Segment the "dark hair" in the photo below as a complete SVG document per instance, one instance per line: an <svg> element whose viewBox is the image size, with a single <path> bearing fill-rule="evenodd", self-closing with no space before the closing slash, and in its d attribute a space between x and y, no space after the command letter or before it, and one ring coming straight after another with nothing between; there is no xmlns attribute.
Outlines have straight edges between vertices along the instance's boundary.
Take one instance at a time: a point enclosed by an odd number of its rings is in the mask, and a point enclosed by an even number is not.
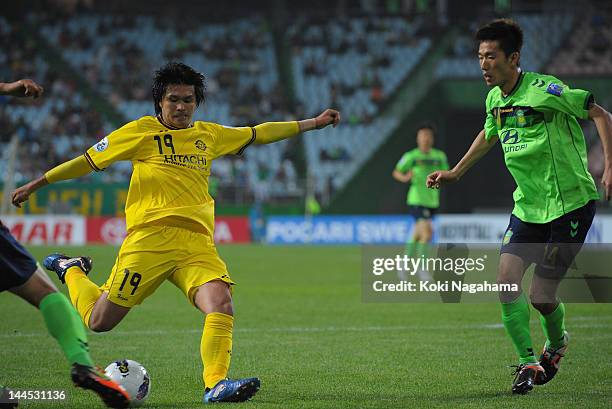
<svg viewBox="0 0 612 409"><path fill-rule="evenodd" d="M426 129L430 130L434 135L436 132L436 130L434 125L430 123L422 123L424 124L420 124L416 129L416 133L417 133L421 130L426 130Z"/></svg>
<svg viewBox="0 0 612 409"><path fill-rule="evenodd" d="M478 43L485 41L498 41L500 48L503 50L507 57L516 52L520 52L523 44L523 32L518 23L510 19L497 19L481 27L475 34L475 38Z"/></svg>
<svg viewBox="0 0 612 409"><path fill-rule="evenodd" d="M161 109L160 104L166 92L167 87L172 84L193 85L195 93L196 105L197 106L204 102L204 93L205 89L204 82L205 78L204 75L196 71L192 68L180 62L169 62L154 73L152 89L152 94L154 103L155 111L157 115L161 114Z"/></svg>

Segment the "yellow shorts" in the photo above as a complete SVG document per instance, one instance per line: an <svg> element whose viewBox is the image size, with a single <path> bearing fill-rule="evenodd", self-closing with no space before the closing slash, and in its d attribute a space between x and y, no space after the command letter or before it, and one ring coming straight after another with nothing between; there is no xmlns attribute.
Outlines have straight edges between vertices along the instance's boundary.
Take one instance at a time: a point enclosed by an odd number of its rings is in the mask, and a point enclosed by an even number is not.
<svg viewBox="0 0 612 409"><path fill-rule="evenodd" d="M212 280L220 280L233 285L225 264L219 256L212 240L206 235L177 227L155 226L145 226L130 232L123 242L111 274L105 284L99 288L108 293L108 299L116 304L127 307L132 307L140 303L151 294L167 279L181 290L193 305L196 288Z"/></svg>

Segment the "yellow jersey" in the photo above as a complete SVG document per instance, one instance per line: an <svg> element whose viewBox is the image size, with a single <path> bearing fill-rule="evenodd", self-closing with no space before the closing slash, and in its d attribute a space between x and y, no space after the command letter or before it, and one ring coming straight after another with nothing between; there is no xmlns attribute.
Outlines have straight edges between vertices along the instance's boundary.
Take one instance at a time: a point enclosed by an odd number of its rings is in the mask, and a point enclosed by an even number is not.
<svg viewBox="0 0 612 409"><path fill-rule="evenodd" d="M174 129L162 123L157 117L145 116L114 131L86 151L85 157L92 168L97 171L101 171L116 161L129 160L134 164L125 208L127 228L128 232L142 225L162 225L180 227L207 234L212 238L214 234L214 201L208 191L208 182L212 161L216 158L226 154L240 154L255 140L256 134L255 129L250 127L227 127L213 123L197 121L191 127L183 129Z"/></svg>

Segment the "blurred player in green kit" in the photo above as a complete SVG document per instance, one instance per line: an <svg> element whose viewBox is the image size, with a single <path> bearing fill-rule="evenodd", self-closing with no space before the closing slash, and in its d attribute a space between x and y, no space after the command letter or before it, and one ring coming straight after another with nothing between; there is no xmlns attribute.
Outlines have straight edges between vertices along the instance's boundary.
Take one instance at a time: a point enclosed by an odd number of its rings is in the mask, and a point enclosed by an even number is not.
<svg viewBox="0 0 612 409"><path fill-rule="evenodd" d="M396 165L392 175L397 180L404 183L411 183L407 196L407 202L409 209L409 214L414 217L415 223L412 233L406 244L406 255L410 257L426 257L428 247L433 235L432 219L439 206L439 191L427 188L426 183L427 175L436 170L443 169L448 169L448 164L446 154L440 150L433 148L435 131L432 125L422 125L417 130L417 147L405 153ZM430 275L422 271L418 275L423 279L428 279Z"/></svg>

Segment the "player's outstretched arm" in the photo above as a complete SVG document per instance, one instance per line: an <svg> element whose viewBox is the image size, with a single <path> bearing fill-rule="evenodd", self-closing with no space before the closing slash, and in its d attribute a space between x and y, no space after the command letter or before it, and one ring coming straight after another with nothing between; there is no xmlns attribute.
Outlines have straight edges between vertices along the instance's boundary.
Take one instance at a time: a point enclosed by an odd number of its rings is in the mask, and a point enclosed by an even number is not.
<svg viewBox="0 0 612 409"><path fill-rule="evenodd" d="M21 207L21 203L27 201L30 195L43 186L63 180L74 179L85 175L89 173L93 170L85 157L81 155L50 170L38 178L16 189L12 194L12 202L14 206Z"/></svg>
<svg viewBox="0 0 612 409"><path fill-rule="evenodd" d="M23 79L10 83L0 83L0 95L9 95L17 97L31 97L35 99L42 95L44 91L43 87L38 84L30 79Z"/></svg>
<svg viewBox="0 0 612 409"><path fill-rule="evenodd" d="M605 192L606 200L610 200L612 196L612 114L597 104L593 104L589 109L589 117L594 121L601 140L604 154L604 170L601 181Z"/></svg>
<svg viewBox="0 0 612 409"><path fill-rule="evenodd" d="M321 129L331 125L336 128L341 119L340 112L336 110L332 109L327 109L314 118L298 121L300 132L304 132L309 131L315 129Z"/></svg>
<svg viewBox="0 0 612 409"><path fill-rule="evenodd" d="M456 164L454 168L448 171L442 170L436 171L428 175L426 182L428 188L438 188L443 184L457 181L477 162L487 153L498 140L498 136L492 137L488 140L485 137L485 131L481 130L476 137L468 150L461 160Z"/></svg>
<svg viewBox="0 0 612 409"><path fill-rule="evenodd" d="M396 169L395 169L392 174L393 178L398 181L403 183L407 183L411 180L412 176L412 171L408 171L407 173L403 173Z"/></svg>
<svg viewBox="0 0 612 409"><path fill-rule="evenodd" d="M256 133L255 144L266 144L276 142L288 138L297 134L316 129L321 129L331 125L336 128L341 119L339 111L331 109L327 109L316 117L299 121L285 122L269 122L258 125L254 127Z"/></svg>

